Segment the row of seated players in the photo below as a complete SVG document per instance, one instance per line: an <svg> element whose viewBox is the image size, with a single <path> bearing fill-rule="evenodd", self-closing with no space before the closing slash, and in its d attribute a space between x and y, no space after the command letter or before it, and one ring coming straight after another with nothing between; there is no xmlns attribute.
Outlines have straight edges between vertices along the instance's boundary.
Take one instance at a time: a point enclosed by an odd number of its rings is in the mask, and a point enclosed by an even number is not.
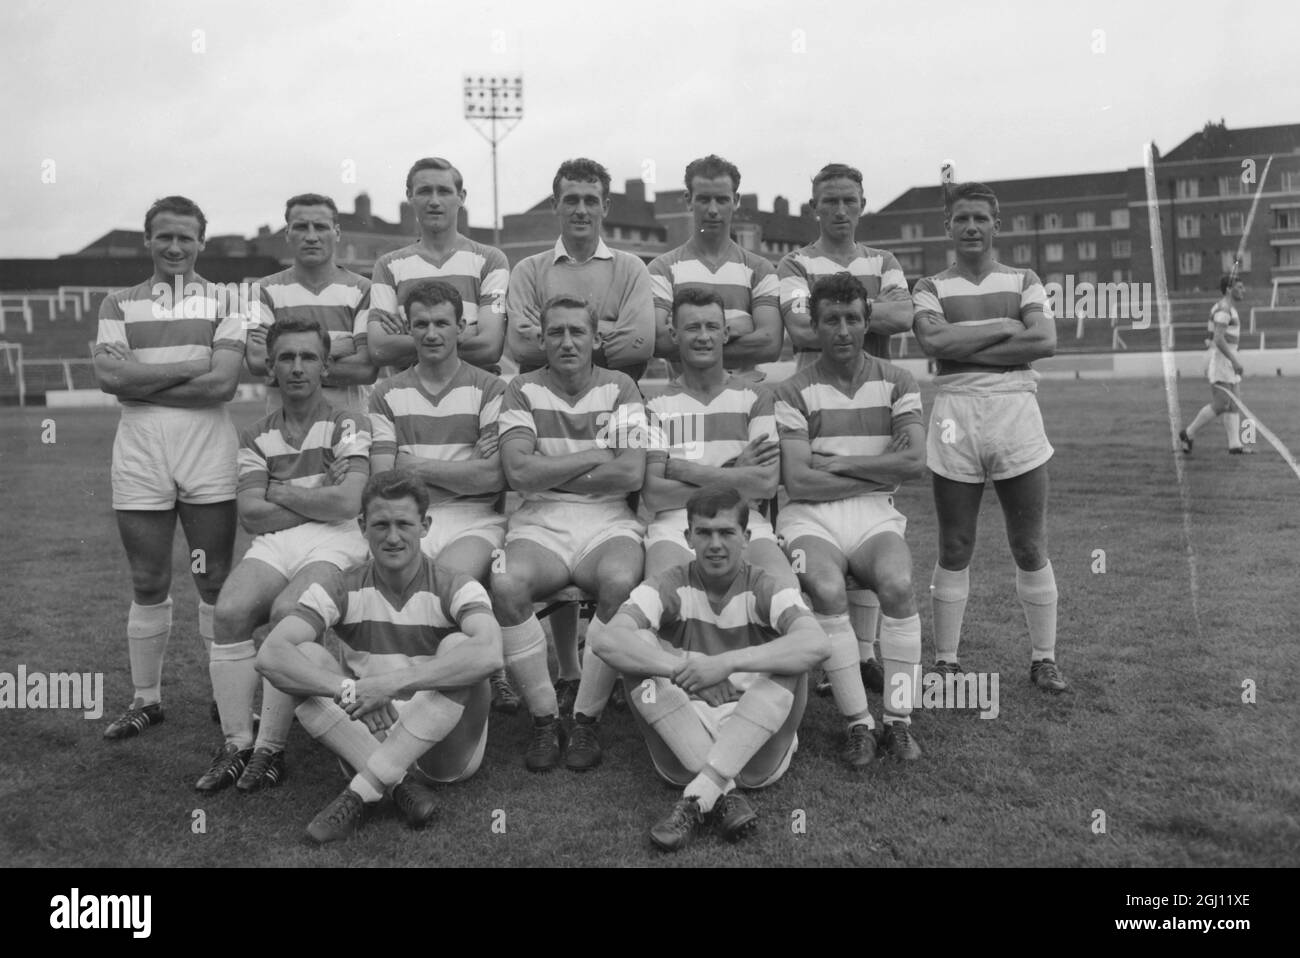
<svg viewBox="0 0 1300 958"><path fill-rule="evenodd" d="M458 358L464 304L453 286L434 280L412 286L403 302L417 365L377 384L366 415L332 407L320 387L330 365L328 335L312 320L278 319L266 336L268 362L281 394L281 407L244 433L239 449L239 517L255 539L218 598L211 674L226 741L197 785L201 791L272 786L284 777L284 745L293 717L360 771L308 830L319 841L351 833L364 807L390 791L410 822L427 821L434 801L420 780L453 781L473 773L483 756L489 695L484 679L503 661L534 720L527 767L591 769L602 759L596 727L619 675L645 685L629 697L661 774L687 787L683 800L653 834L665 848L686 841L709 813L730 838L752 826L754 813L732 788L771 782L789 766L811 667L822 664L849 731L844 760L863 767L882 754L913 760L922 754L909 728L922 646L902 517L891 504L898 481L921 474L925 440L919 391L910 374L863 352L869 298L858 280L844 273L818 282L812 294L823 359L770 391L724 369L725 311L716 294L684 289L673 302L671 331L681 353L680 377L662 395L645 402L628 376L593 365L598 323L584 300L556 296L538 314L547 365L506 382ZM563 725L534 603L571 583L597 596L570 725ZM868 707L857 639L847 617L846 570L880 595L883 686L905 691L886 697L881 735ZM775 529L750 503L773 498L783 477L789 498ZM348 679L318 641L331 626L342 640ZM415 479L421 511L378 490ZM496 509L505 488L520 492L524 504L507 518ZM266 678L256 741L251 713L259 669ZM258 656L251 633L267 619L277 623ZM639 490L649 528L627 501ZM282 587L268 609L267 582ZM423 772L407 774L423 754Z"/></svg>

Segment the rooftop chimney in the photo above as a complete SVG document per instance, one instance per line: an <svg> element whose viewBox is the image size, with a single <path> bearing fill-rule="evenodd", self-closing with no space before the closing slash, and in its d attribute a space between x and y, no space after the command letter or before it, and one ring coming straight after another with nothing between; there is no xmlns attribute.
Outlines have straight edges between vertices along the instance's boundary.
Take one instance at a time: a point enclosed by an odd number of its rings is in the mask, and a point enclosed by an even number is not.
<svg viewBox="0 0 1300 958"><path fill-rule="evenodd" d="M758 212L758 195L752 194L741 194L740 199L740 208Z"/></svg>
<svg viewBox="0 0 1300 958"><path fill-rule="evenodd" d="M368 220L371 216L371 202L367 193L363 192L357 195L354 204L354 212L356 216Z"/></svg>
<svg viewBox="0 0 1300 958"><path fill-rule="evenodd" d="M774 197L773 210L776 215L785 216L789 216L789 201L785 198L781 196Z"/></svg>
<svg viewBox="0 0 1300 958"><path fill-rule="evenodd" d="M416 231L416 219L412 205L406 201L402 201L399 207L399 223L402 229L407 233L413 235Z"/></svg>
<svg viewBox="0 0 1300 958"><path fill-rule="evenodd" d="M629 203L644 203L646 199L645 184L641 179L630 179L626 181L625 190L627 199Z"/></svg>

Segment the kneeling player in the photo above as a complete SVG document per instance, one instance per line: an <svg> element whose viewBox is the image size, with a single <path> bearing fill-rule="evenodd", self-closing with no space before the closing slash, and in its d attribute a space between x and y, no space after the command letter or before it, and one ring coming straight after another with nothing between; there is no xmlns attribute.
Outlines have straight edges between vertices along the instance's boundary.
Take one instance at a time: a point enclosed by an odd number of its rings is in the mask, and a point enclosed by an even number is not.
<svg viewBox="0 0 1300 958"><path fill-rule="evenodd" d="M749 506L734 489L716 486L695 492L686 505L694 562L668 569L658 580L641 583L608 626L593 641L594 652L624 676L629 698L658 772L668 781L685 789L669 815L650 830L651 842L667 851L686 846L710 816L723 836L734 841L754 827L757 817L747 800L731 791L734 787L759 788L775 782L785 771L797 746L796 732L806 703L806 672L828 655L828 642L794 587L783 587L763 570L744 562Z"/></svg>
<svg viewBox="0 0 1300 958"><path fill-rule="evenodd" d="M210 653L210 673L225 740L195 787L200 792L214 792L232 785L245 792L279 784L285 774L284 749L293 718L292 705L271 686L263 682L262 722L254 744L251 711L258 684L253 629L284 616L311 582L363 560L366 546L354 524L369 471L370 431L365 414L335 410L322 396L322 378L330 366L330 335L313 319L282 319L273 324L267 334L267 354L281 391L283 406L253 425L240 440L237 500L241 524L256 537L220 592L215 611L215 640Z"/></svg>
<svg viewBox="0 0 1300 958"><path fill-rule="evenodd" d="M817 281L811 295L811 323L821 345L820 359L777 386L775 412L781 443L782 478L791 501L778 515L777 527L831 646L825 669L837 705L848 724L848 745L841 757L852 766L867 766L877 757L877 743L859 662L858 643L849 619L845 571L877 593L882 611L880 642L884 662L885 728L879 745L893 758L919 759L921 751L910 732L910 714L919 678L921 631L912 585L910 552L903 537L907 521L892 505L899 481L921 475L924 434L919 390L910 373L862 351L870 313L870 298L861 283L850 274L835 274Z"/></svg>
<svg viewBox="0 0 1300 958"><path fill-rule="evenodd" d="M502 664L501 635L484 588L466 574L442 574L420 550L420 539L429 529L427 490L417 478L393 470L373 476L365 487L360 523L370 549L370 559L325 583L312 584L292 612L271 631L258 657L257 668L283 693L297 698L296 713L304 728L356 771L349 786L308 825L308 837L322 844L352 835L368 807L377 804L388 790L411 827L422 827L436 814L436 799L424 783L463 781L478 771L485 750L490 696L487 677ZM342 641L342 666L319 642L331 626Z"/></svg>

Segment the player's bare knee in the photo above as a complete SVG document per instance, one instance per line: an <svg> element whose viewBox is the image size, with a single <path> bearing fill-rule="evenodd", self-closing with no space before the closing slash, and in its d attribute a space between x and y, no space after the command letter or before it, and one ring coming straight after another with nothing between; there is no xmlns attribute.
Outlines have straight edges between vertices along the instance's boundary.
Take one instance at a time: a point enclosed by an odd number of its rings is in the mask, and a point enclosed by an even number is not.
<svg viewBox="0 0 1300 958"><path fill-rule="evenodd" d="M874 590L877 595L882 609L887 614L893 616L900 613L894 611L911 605L914 600L914 592L910 569L899 569L878 577Z"/></svg>
<svg viewBox="0 0 1300 958"><path fill-rule="evenodd" d="M801 586L813 604L814 610L820 614L836 614L847 611L847 593L843 577L837 571L829 575L823 574L819 575L811 573L800 577Z"/></svg>
<svg viewBox="0 0 1300 958"><path fill-rule="evenodd" d="M963 536L943 537L940 544L939 563L943 568L953 570L965 569L969 566L973 555L974 544L973 539Z"/></svg>
<svg viewBox="0 0 1300 958"><path fill-rule="evenodd" d="M171 576L169 568L154 570L132 569L132 583L135 603L142 605L156 605L166 600L170 592Z"/></svg>
<svg viewBox="0 0 1300 958"><path fill-rule="evenodd" d="M515 620L521 620L527 617L531 610L532 597L530 583L520 577L507 573L498 573L491 576L491 593L494 609L500 614Z"/></svg>
<svg viewBox="0 0 1300 958"><path fill-rule="evenodd" d="M1029 572L1041 570L1048 563L1048 557L1044 545L1035 539L1022 538L1013 540L1010 545L1013 558L1018 568Z"/></svg>

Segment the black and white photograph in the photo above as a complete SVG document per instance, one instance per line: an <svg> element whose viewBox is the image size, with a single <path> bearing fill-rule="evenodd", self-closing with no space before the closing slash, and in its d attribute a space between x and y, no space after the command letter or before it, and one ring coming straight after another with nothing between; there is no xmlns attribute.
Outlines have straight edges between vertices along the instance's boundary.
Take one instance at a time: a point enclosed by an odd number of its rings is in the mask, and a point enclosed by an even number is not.
<svg viewBox="0 0 1300 958"><path fill-rule="evenodd" d="M78 871L234 868L752 868L1063 869L1118 878L1086 908L1088 927L1119 939L1158 930L1205 935L1227 949L1261 927L1240 871L1300 864L1300 562L1300 111L1296 8L1290 3L775 2L527 3L15 0L0 7L0 466L5 546L0 552L0 866ZM150 935L149 900L73 879L23 925ZM907 914L945 923L962 905L909 880ZM1143 880L1134 869L1199 870L1195 882ZM1033 874L1020 878L1025 920L1038 909Z"/></svg>

